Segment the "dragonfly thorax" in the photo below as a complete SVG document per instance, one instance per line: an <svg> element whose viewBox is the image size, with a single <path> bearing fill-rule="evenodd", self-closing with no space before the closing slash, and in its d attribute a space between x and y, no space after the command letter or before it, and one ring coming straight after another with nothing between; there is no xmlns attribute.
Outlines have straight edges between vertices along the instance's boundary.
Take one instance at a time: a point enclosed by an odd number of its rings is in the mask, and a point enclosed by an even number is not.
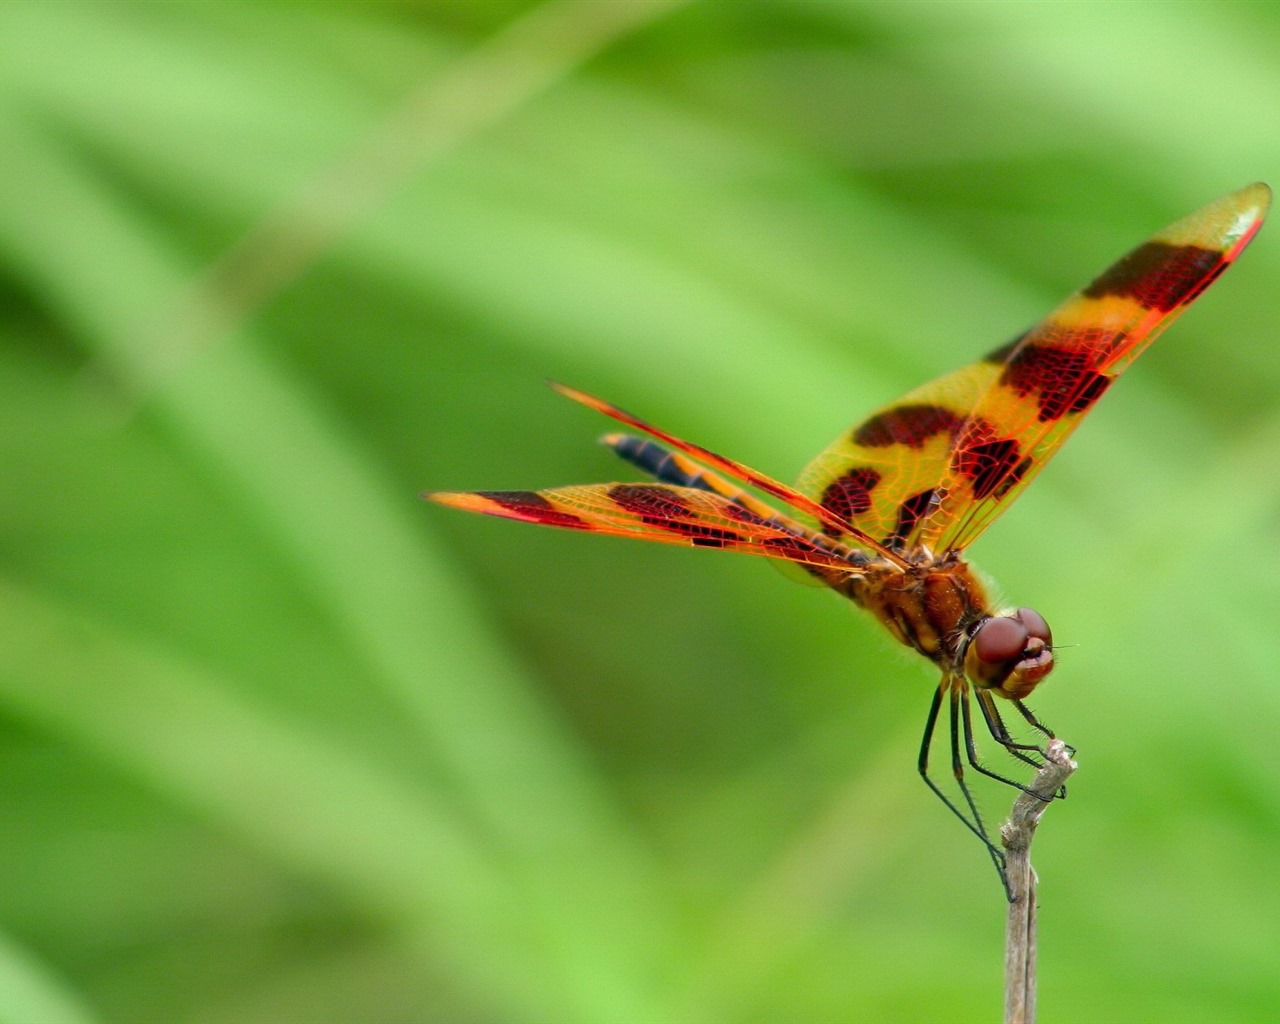
<svg viewBox="0 0 1280 1024"><path fill-rule="evenodd" d="M998 613L990 602L984 582L973 566L952 555L934 564L912 564L905 570L881 561L833 586L873 613L900 642L926 656L951 674L962 675L977 688L1018 700L1024 699L1051 670L1054 662L1051 631L1042 616L1027 607Z"/></svg>

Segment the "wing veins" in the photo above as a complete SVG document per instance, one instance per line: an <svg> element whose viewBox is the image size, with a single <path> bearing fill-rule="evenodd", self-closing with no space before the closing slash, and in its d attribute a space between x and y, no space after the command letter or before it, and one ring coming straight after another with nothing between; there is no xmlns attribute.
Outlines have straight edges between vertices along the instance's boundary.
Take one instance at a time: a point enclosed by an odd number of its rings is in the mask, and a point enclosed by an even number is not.
<svg viewBox="0 0 1280 1024"><path fill-rule="evenodd" d="M844 554L825 537L772 510L769 519L761 519L750 509L710 491L673 485L612 483L570 486L539 491L479 492L428 492L424 497L451 507L541 525L547 525L687 547L713 547L857 575L866 565L856 560L856 548Z"/></svg>
<svg viewBox="0 0 1280 1024"><path fill-rule="evenodd" d="M869 535L845 522L811 498L743 464L675 436L607 402L563 384L551 381L550 386L566 397L657 438L695 459L741 482L770 494L797 511L809 516L841 535L853 538L857 545L868 549L904 569L909 565L903 556Z"/></svg>

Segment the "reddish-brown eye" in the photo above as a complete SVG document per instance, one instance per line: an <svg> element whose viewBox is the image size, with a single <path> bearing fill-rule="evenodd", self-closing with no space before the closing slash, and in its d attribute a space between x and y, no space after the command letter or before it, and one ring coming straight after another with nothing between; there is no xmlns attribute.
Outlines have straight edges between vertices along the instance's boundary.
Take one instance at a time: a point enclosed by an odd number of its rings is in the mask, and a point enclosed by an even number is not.
<svg viewBox="0 0 1280 1024"><path fill-rule="evenodd" d="M1019 608L1016 613L1016 618L1022 622L1030 636L1039 638L1047 645L1052 646L1052 633L1045 619L1037 612L1028 608Z"/></svg>
<svg viewBox="0 0 1280 1024"><path fill-rule="evenodd" d="M989 619L981 625L973 639L974 648L980 660L987 663L1003 663L1019 657L1023 654L1028 638L1028 630L1021 620L1012 618L998 617Z"/></svg>

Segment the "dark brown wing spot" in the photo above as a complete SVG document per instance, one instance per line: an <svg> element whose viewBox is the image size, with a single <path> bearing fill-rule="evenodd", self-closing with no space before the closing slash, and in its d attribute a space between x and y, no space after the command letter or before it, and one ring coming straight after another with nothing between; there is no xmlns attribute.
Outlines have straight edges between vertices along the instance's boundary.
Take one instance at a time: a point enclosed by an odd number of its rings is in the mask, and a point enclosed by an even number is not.
<svg viewBox="0 0 1280 1024"><path fill-rule="evenodd" d="M820 502L822 506L835 514L841 521L851 524L854 517L867 512L872 506L871 492L882 478L879 472L869 467L858 467L849 471L832 482L824 491ZM829 534L838 532L831 526L823 523L823 531Z"/></svg>
<svg viewBox="0 0 1280 1024"><path fill-rule="evenodd" d="M591 529L591 525L569 513L564 512L556 508L546 499L537 493L530 491L513 491L491 492L476 492L481 496L510 511L528 520L547 525L573 529Z"/></svg>
<svg viewBox="0 0 1280 1024"><path fill-rule="evenodd" d="M937 488L932 488L913 495L902 502L897 509L897 520L894 530L883 542L886 546L900 548L912 532L919 520L932 512L939 502L940 496Z"/></svg>
<svg viewBox="0 0 1280 1024"><path fill-rule="evenodd" d="M608 495L613 501L626 511L644 516L648 515L661 516L688 516L692 514L688 505L676 494L651 485L621 484L609 489Z"/></svg>
<svg viewBox="0 0 1280 1024"><path fill-rule="evenodd" d="M763 517L743 505L730 502L724 507L724 514L728 517L740 522L756 525L778 526L777 522Z"/></svg>
<svg viewBox="0 0 1280 1024"><path fill-rule="evenodd" d="M1086 296L1095 299L1110 295L1131 298L1147 308L1166 312L1191 299L1220 271L1225 262L1223 252L1192 245L1180 246L1154 241L1138 247L1112 266L1082 292Z"/></svg>
<svg viewBox="0 0 1280 1024"><path fill-rule="evenodd" d="M690 539L692 546L722 547L729 543L740 543L746 540L744 536L733 531L707 525L697 520L697 514L678 495L650 485L620 484L610 489L608 495L619 507L639 517L644 523Z"/></svg>
<svg viewBox="0 0 1280 1024"><path fill-rule="evenodd" d="M978 441L958 447L953 455L952 464L956 472L970 480L975 498L983 499L999 489L1004 494L1026 470L1030 460L1023 457L1017 441L1009 437L986 441Z"/></svg>
<svg viewBox="0 0 1280 1024"><path fill-rule="evenodd" d="M994 494L997 499L1002 498L1024 477L1031 467L1032 461L1031 456L1024 456L1018 464L1009 472L1003 478L994 489Z"/></svg>
<svg viewBox="0 0 1280 1024"><path fill-rule="evenodd" d="M1183 305L1188 305L1197 299L1202 292L1219 277L1229 264L1226 260L1223 260L1196 286L1187 294L1181 300Z"/></svg>
<svg viewBox="0 0 1280 1024"><path fill-rule="evenodd" d="M1056 420L1069 413L1081 413L1091 407L1111 384L1111 378L1094 370L1096 353L1114 348L1120 339L1107 340L1105 346L1089 345L1073 348L1035 344L1027 344L1010 359L1001 377L1001 383L1010 387L1023 397L1033 394L1039 408L1038 417L1042 421Z"/></svg>
<svg viewBox="0 0 1280 1024"><path fill-rule="evenodd" d="M887 447L894 444L905 444L914 448L921 448L929 438L943 432L956 433L964 423L963 418L942 407L929 404L908 404L892 408L872 417L856 428L853 434L853 443L868 447Z"/></svg>

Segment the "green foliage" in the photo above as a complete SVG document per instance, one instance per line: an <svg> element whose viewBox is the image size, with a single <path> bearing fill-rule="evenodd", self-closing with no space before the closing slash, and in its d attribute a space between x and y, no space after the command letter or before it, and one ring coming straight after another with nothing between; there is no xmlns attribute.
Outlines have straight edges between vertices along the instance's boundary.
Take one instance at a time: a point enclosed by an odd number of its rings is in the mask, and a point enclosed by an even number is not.
<svg viewBox="0 0 1280 1024"><path fill-rule="evenodd" d="M828 593L792 586L755 561L524 528L421 504L422 489L540 487L626 475L592 439L608 425L541 387L546 376L578 385L782 478L874 406L1001 343L1150 232L1223 192L1277 173L1280 19L1265 4L567 2L0 4L0 965L0 1019L18 1021L973 1021L998 1015L1003 904L987 859L915 778L915 744L934 678ZM1134 370L974 555L1016 601L1043 609L1067 650L1034 707L1081 751L1071 800L1049 812L1041 838L1041 1020L1253 1021L1275 1010L1280 790L1275 769L1280 369L1269 321L1280 261L1274 227ZM1012 794L982 790L993 821Z"/></svg>

